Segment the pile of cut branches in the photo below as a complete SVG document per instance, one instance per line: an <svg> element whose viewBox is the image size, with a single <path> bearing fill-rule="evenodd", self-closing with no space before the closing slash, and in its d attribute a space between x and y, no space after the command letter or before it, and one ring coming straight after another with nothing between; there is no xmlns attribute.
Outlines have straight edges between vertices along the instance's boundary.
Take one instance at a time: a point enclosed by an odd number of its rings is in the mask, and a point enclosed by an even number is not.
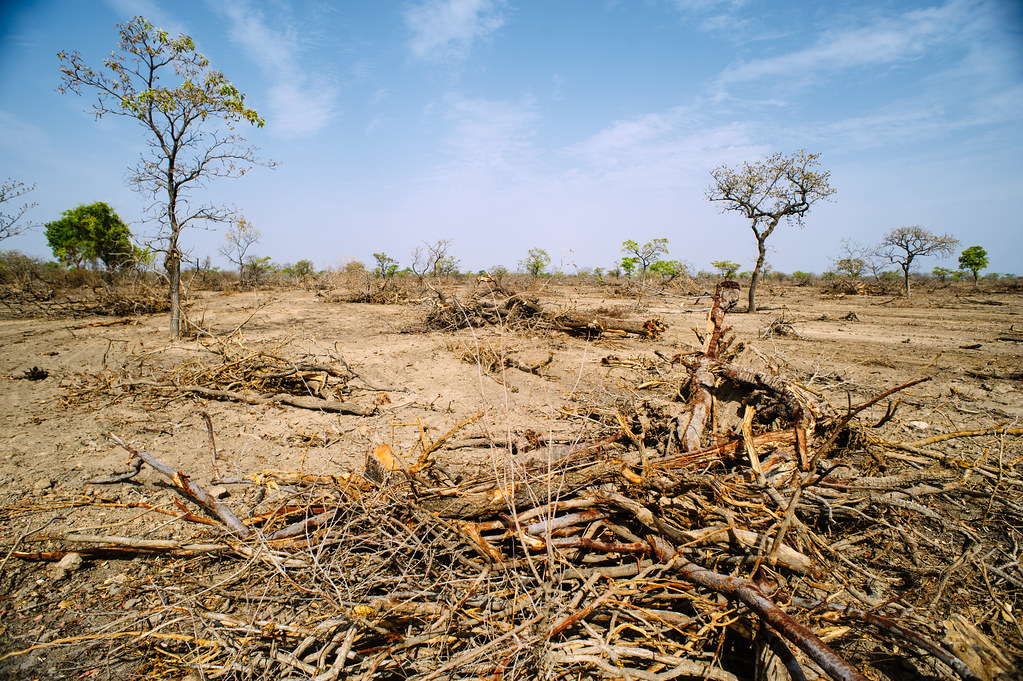
<svg viewBox="0 0 1023 681"><path fill-rule="evenodd" d="M124 370L116 376L79 377L66 383L64 402L69 403L91 398L99 392L125 395L129 391L147 390L160 392L169 390L188 395L253 404L281 403L300 408L364 416L374 413L375 407L359 405L347 400L351 391L350 382L355 376L343 358L333 355L326 359L315 357L290 358L285 355L282 343L274 347L263 349L247 347L235 334L220 337L205 333L197 356L169 370L152 367L135 370L134 375ZM144 366L141 359L136 366Z"/></svg>
<svg viewBox="0 0 1023 681"><path fill-rule="evenodd" d="M603 437L514 455L512 447L496 448L486 474L453 476L441 458L450 433L403 456L382 444L367 455L365 470L321 477L267 471L232 483L262 490L247 517L242 518L195 481L127 444L135 472L148 463L210 517L178 513L181 522L203 523L192 535L169 540L73 534L27 535L21 543L48 541L45 552L9 546L11 558L58 560L72 553L88 556L161 554L179 561L205 561L206 573L164 570L118 596L132 599L141 625L77 642L82 646L122 639L107 656L150 676L198 672L215 678L378 679L805 679L925 678L974 680L1008 678L1018 667L1023 638L1015 613L1023 583L1016 547L1004 536L1023 521L1020 428L1001 427L950 434L912 443L885 441L856 416L921 378L838 413L793 380L734 364L725 316L731 285L718 286L701 353L677 361L688 370L686 398L676 406L620 413ZM974 437L998 440L998 463L942 453L941 444ZM728 392L742 393L735 430L722 431L718 401ZM968 613L962 603L985 602L984 610ZM867 470L880 461L890 468L884 476ZM965 598L971 590L981 590L985 598Z"/></svg>
<svg viewBox="0 0 1023 681"><path fill-rule="evenodd" d="M594 338L607 334L622 335L633 335L648 338L657 338L667 327L658 319L633 321L606 317L578 310L560 311L551 311L544 308L537 297L521 293L509 294L498 288L491 290L477 288L465 301L437 290L438 303L427 315L423 323L423 330L449 330L492 325L523 326L534 329L559 331L578 336Z"/></svg>

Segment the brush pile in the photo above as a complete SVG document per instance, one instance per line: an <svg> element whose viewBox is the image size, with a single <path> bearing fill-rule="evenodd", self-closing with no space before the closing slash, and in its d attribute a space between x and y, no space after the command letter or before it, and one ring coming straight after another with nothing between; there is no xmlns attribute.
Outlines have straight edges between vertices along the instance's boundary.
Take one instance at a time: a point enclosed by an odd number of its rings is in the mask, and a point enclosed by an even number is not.
<svg viewBox="0 0 1023 681"><path fill-rule="evenodd" d="M198 483L128 445L135 473L145 462L209 515L199 517L181 505L178 517L198 527L192 535L171 540L72 534L32 535L46 546L10 548L11 558L148 557L160 568L109 596L137 616L112 623L103 640L110 660L130 664L138 676L237 679L640 679L793 679L1010 679L1015 663L954 605L970 590L986 591L989 611L970 614L1018 651L1023 634L1014 613L1023 585L1017 547L1004 537L1023 521L1020 430L1004 426L908 443L884 441L856 415L919 380L837 413L806 388L780 375L737 365L725 314L737 291L728 283L718 286L700 354L673 358L682 372L674 400L652 399L604 415L605 435L567 446L532 449L493 445L487 467L459 469L444 456L444 446L473 416L433 443L424 435L416 452L399 453L382 444L367 454L365 469L326 477L267 471L224 483L243 486L246 513L235 512ZM948 447L961 438L988 438L1002 449L997 461L965 460ZM84 636L75 645L97 645Z"/></svg>

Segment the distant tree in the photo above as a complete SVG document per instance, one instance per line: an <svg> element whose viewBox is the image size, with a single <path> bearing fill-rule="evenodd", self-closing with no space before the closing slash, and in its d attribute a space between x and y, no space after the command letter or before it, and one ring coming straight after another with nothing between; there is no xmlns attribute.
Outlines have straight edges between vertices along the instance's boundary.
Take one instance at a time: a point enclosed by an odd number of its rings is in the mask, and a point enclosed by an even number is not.
<svg viewBox="0 0 1023 681"><path fill-rule="evenodd" d="M975 285L977 285L979 272L987 267L989 263L988 255L985 249L980 246L971 246L962 251L959 257L958 261L959 269L968 270L972 273Z"/></svg>
<svg viewBox="0 0 1023 681"><path fill-rule="evenodd" d="M18 207L3 205L21 197L35 189L35 185L28 186L21 182L9 178L0 185L0 241L18 235L29 227L25 224L18 224L21 219L28 211L37 206L37 203L26 203Z"/></svg>
<svg viewBox="0 0 1023 681"><path fill-rule="evenodd" d="M250 223L245 217L241 215L228 229L225 234L225 243L219 248L219 252L238 268L240 284L244 287L248 282L246 275L245 266L247 254L250 248L261 241L261 231Z"/></svg>
<svg viewBox="0 0 1023 681"><path fill-rule="evenodd" d="M308 259L301 259L296 262L292 269L295 274L303 280L309 277L315 273L315 267L313 262Z"/></svg>
<svg viewBox="0 0 1023 681"><path fill-rule="evenodd" d="M932 274L939 279L939 281L944 283L950 276L954 274L954 271L948 268L937 266L932 269Z"/></svg>
<svg viewBox="0 0 1023 681"><path fill-rule="evenodd" d="M544 249L536 248L531 248L528 252L526 259L518 261L518 267L534 278L538 277L543 274L551 262L551 257Z"/></svg>
<svg viewBox="0 0 1023 681"><path fill-rule="evenodd" d="M842 240L842 251L838 258L832 261L835 272L842 274L850 278L855 279L860 278L869 266L866 257L868 249L857 243L847 238Z"/></svg>
<svg viewBox="0 0 1023 681"><path fill-rule="evenodd" d="M749 312L756 312L755 300L757 285L766 256L766 241L780 221L784 219L802 226L806 214L814 204L836 193L830 186L830 171L818 172L820 154L809 154L803 149L789 156L777 153L752 164L745 162L740 168L732 169L723 165L711 171L713 181L706 193L707 200L724 203L723 211L736 211L751 221L751 228L757 241L759 255L749 283Z"/></svg>
<svg viewBox="0 0 1023 681"><path fill-rule="evenodd" d="M48 243L55 257L67 267L81 267L85 262L94 267L100 262L109 270L114 270L132 260L135 250L130 240L131 234L128 227L107 203L98 202L90 205L83 205L63 212L61 219L46 224L45 231Z"/></svg>
<svg viewBox="0 0 1023 681"><path fill-rule="evenodd" d="M951 255L959 242L951 234L937 235L918 225L899 227L888 232L875 250L876 255L882 259L898 265L902 269L903 275L905 297L910 298L910 272L915 258L936 255Z"/></svg>
<svg viewBox="0 0 1023 681"><path fill-rule="evenodd" d="M620 271L625 274L626 277L631 278L635 273L637 265L639 261L637 257L631 256L629 257L622 257L618 263Z"/></svg>
<svg viewBox="0 0 1023 681"><path fill-rule="evenodd" d="M645 281L646 273L650 266L659 259L661 255L668 254L668 238L656 238L651 241L641 245L633 240L625 240L622 245L622 252L626 254L632 265L633 270L638 266L641 279Z"/></svg>
<svg viewBox="0 0 1023 681"><path fill-rule="evenodd" d="M273 263L270 256L248 256L245 261L245 267L247 274L249 284L253 286L258 286L280 269L277 265Z"/></svg>
<svg viewBox="0 0 1023 681"><path fill-rule="evenodd" d="M719 276L729 279L734 279L741 265L738 263L726 260L721 260L717 261L713 261L710 263L718 272Z"/></svg>
<svg viewBox="0 0 1023 681"><path fill-rule="evenodd" d="M252 165L274 165L257 160L254 147L244 147L245 139L235 134L221 134L216 128L219 121L232 131L239 122L263 127L264 121L253 108L246 107L243 94L219 71L210 70L208 60L196 51L194 41L185 35L174 38L141 17L136 17L119 26L119 49L104 60L101 71L87 66L78 52L60 52L62 91L82 94L83 89L98 96L92 110L98 118L111 114L136 120L145 129L149 148L129 175L129 182L138 192L156 199L153 208L162 229L170 305L170 336L177 339L181 330L181 262L183 255L179 242L182 230L195 222L230 220L230 212L210 205L191 205L190 194L205 187L210 178L243 176Z"/></svg>
<svg viewBox="0 0 1023 681"><path fill-rule="evenodd" d="M433 243L425 242L414 248L411 253L412 263L409 268L418 278L421 283L426 276L437 276L457 273L459 261L448 254L453 243L452 239L442 239Z"/></svg>
<svg viewBox="0 0 1023 681"><path fill-rule="evenodd" d="M801 286L805 286L811 283L813 276L812 274L807 272L801 271L793 271L792 276L796 279L797 285Z"/></svg>
<svg viewBox="0 0 1023 681"><path fill-rule="evenodd" d="M661 275L663 284L669 283L678 277L687 272L687 266L678 260L659 260L649 265L649 271Z"/></svg>
<svg viewBox="0 0 1023 681"><path fill-rule="evenodd" d="M398 272L399 266L398 261L392 258L383 252L378 253L374 253L373 256L377 263L374 273L378 276L385 278L393 277Z"/></svg>

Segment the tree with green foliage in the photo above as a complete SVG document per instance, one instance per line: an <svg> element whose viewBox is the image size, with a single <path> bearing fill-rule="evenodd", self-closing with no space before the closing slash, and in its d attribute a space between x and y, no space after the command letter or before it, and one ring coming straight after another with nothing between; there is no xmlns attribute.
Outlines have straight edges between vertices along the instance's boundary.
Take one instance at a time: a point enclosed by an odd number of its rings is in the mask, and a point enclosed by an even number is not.
<svg viewBox="0 0 1023 681"><path fill-rule="evenodd" d="M813 274L808 272L800 271L797 270L792 273L793 278L796 280L798 286L805 286L810 284L813 278Z"/></svg>
<svg viewBox="0 0 1023 681"><path fill-rule="evenodd" d="M876 256L899 266L903 272L905 298L910 298L910 272L915 258L936 255L951 255L959 242L956 238L949 234L937 235L919 225L899 227L888 232L874 251Z"/></svg>
<svg viewBox="0 0 1023 681"><path fill-rule="evenodd" d="M656 238L651 241L641 245L633 240L625 240L622 245L622 252L628 257L623 259L623 269L627 268L624 261L628 260L630 264L629 271L634 271L638 265L641 280L645 280L646 274L651 265L668 252L668 238Z"/></svg>
<svg viewBox="0 0 1023 681"><path fill-rule="evenodd" d="M374 253L373 256L377 263L374 273L378 276L384 278L388 278L392 277L398 272L399 266L398 261L392 258L383 252L378 253Z"/></svg>
<svg viewBox="0 0 1023 681"><path fill-rule="evenodd" d="M954 271L948 268L937 266L932 269L932 275L938 278L940 282L944 283L950 276L954 274Z"/></svg>
<svg viewBox="0 0 1023 681"><path fill-rule="evenodd" d="M292 269L293 273L301 279L304 280L311 276L315 273L315 267L313 262L308 259L301 259L296 262Z"/></svg>
<svg viewBox="0 0 1023 681"><path fill-rule="evenodd" d="M544 274L551 261L551 257L544 249L536 248L530 248L525 259L518 261L518 267L534 278L538 277Z"/></svg>
<svg viewBox="0 0 1023 681"><path fill-rule="evenodd" d="M723 203L723 210L737 212L751 221L751 227L757 241L759 255L749 283L749 312L756 312L755 300L757 285L766 256L766 241L782 219L803 227L805 216L814 204L833 195L835 191L830 185L830 171L817 171L820 154L811 154L801 150L788 156L778 152L752 164L747 162L735 169L723 165L711 171L713 181L705 193L708 200Z"/></svg>
<svg viewBox="0 0 1023 681"><path fill-rule="evenodd" d="M678 260L658 260L649 266L648 271L659 274L662 278L662 283L666 284L671 282L676 278L687 272L687 266Z"/></svg>
<svg viewBox="0 0 1023 681"><path fill-rule="evenodd" d="M206 57L196 51L194 41L186 35L173 37L139 16L118 27L119 48L103 61L101 69L91 69L77 52L60 52L62 92L91 93L98 97L91 111L99 118L110 115L136 120L145 131L149 148L129 175L129 182L137 191L156 200L152 207L161 229L170 300L170 337L178 339L181 329L181 231L194 223L229 220L231 212L208 204L193 204L192 196L214 178L241 177L254 165L274 165L258 161L254 150L238 134L219 132L218 122L232 131L239 122L262 127L265 120L245 104L245 97L220 71L212 70Z"/></svg>
<svg viewBox="0 0 1023 681"><path fill-rule="evenodd" d="M959 257L958 262L959 268L965 270L969 270L972 274L975 286L977 285L978 281L979 272L987 267L989 263L988 255L985 249L980 246L971 246L962 251Z"/></svg>
<svg viewBox="0 0 1023 681"><path fill-rule="evenodd" d="M638 258L631 256L621 258L618 263L620 271L625 274L625 276L631 279L635 272L638 262Z"/></svg>
<svg viewBox="0 0 1023 681"><path fill-rule="evenodd" d="M726 260L720 260L718 261L712 261L710 264L718 270L718 275L727 279L733 279L736 277L736 273L742 265L738 263Z"/></svg>
<svg viewBox="0 0 1023 681"><path fill-rule="evenodd" d="M131 242L131 234L128 227L107 203L98 202L90 205L83 205L63 212L60 219L46 224L45 231L48 243L55 257L67 267L81 267L86 264L96 267L101 261L107 270L115 270L133 259L136 250Z"/></svg>

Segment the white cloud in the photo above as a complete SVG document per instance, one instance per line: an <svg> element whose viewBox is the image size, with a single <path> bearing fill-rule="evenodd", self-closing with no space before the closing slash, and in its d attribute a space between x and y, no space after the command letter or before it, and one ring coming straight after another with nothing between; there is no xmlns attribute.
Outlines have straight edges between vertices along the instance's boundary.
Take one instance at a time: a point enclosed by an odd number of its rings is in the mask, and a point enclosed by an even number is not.
<svg viewBox="0 0 1023 681"><path fill-rule="evenodd" d="M576 182L612 182L618 185L649 189L700 187L705 183L708 170L715 166L761 155L767 151L766 147L752 144L750 127L744 123L717 123L694 119L690 109L681 107L661 113L650 114L615 122L568 151L578 161Z"/></svg>
<svg viewBox="0 0 1023 681"><path fill-rule="evenodd" d="M297 137L313 135L328 125L337 112L337 90L330 78L311 69L301 59L302 45L301 32L283 25L271 26L260 10L247 0L232 0L217 3L215 7L230 21L230 38L244 49L271 82L268 89L269 111L267 116L273 131L285 137Z"/></svg>
<svg viewBox="0 0 1023 681"><path fill-rule="evenodd" d="M719 78L719 85L724 87L769 79L783 78L790 83L801 84L844 71L866 67L874 67L911 61L919 58L935 45L954 39L962 40L965 26L970 23L970 6L957 2L951 2L943 6L911 11L897 16L878 18L868 25L825 31L814 45L776 56L740 63L725 69Z"/></svg>
<svg viewBox="0 0 1023 681"><path fill-rule="evenodd" d="M536 160L532 140L535 135L538 115L531 100L516 102L449 97L445 102L446 106L443 115L451 130L442 141L449 160L444 164L443 173L466 172L476 182L497 176L506 180L525 176Z"/></svg>
<svg viewBox="0 0 1023 681"><path fill-rule="evenodd" d="M484 41L504 24L505 19L502 11L504 3L500 0L426 0L420 4L409 8L404 15L406 24L413 34L409 42L409 49L416 58L428 61L464 61L475 46Z"/></svg>
<svg viewBox="0 0 1023 681"><path fill-rule="evenodd" d="M116 13L122 15L121 21L126 22L136 16L141 16L147 19L156 27L173 35L188 34L189 32L186 26L168 13L154 0L106 0L105 4Z"/></svg>

